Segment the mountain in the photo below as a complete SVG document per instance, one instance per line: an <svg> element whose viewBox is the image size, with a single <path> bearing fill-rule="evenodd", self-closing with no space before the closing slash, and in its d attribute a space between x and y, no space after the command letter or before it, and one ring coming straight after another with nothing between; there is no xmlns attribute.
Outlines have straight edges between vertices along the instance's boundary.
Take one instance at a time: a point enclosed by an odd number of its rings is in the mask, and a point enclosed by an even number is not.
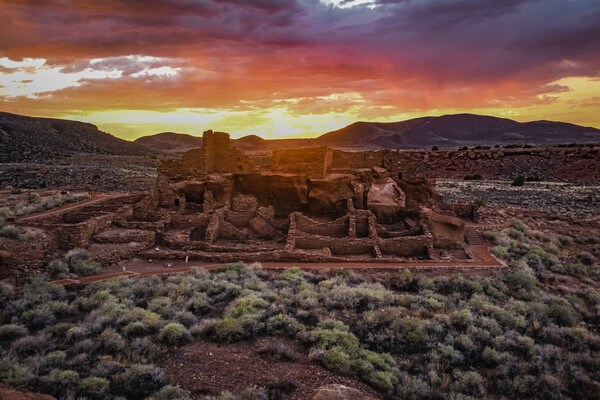
<svg viewBox="0 0 600 400"><path fill-rule="evenodd" d="M133 142L145 146L158 151L177 153L182 153L195 148L202 147L202 138L200 137L185 134L170 132L164 132L156 134L140 137Z"/></svg>
<svg viewBox="0 0 600 400"><path fill-rule="evenodd" d="M149 148L120 139L101 131L94 125L88 123L66 120L46 118L38 118L0 112L0 162L8 162L39 161L67 157L76 154L135 155L147 155L153 152Z"/></svg>
<svg viewBox="0 0 600 400"><path fill-rule="evenodd" d="M391 123L357 122L341 129L324 134L316 139L317 143L334 147L370 149L385 148L394 149L427 148L434 146L445 148L467 146L505 144L524 144L547 145L567 143L581 143L600 142L600 130L594 128L559 122L545 121L538 121L522 123L509 119L470 114L456 114L437 117L426 117Z"/></svg>

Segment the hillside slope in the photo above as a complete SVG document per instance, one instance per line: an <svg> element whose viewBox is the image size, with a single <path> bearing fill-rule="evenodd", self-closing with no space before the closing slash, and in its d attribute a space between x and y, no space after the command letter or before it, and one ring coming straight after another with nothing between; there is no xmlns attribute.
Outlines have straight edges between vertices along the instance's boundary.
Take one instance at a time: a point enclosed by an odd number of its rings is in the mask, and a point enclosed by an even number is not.
<svg viewBox="0 0 600 400"><path fill-rule="evenodd" d="M316 139L318 143L336 147L405 149L406 148L425 148L433 146L448 147L505 144L526 144L547 145L576 142L581 143L600 142L600 130L561 122L539 121L522 123L508 119L470 114L457 114L437 117L425 117L399 122L387 123L357 122L338 130L327 133Z"/></svg>
<svg viewBox="0 0 600 400"><path fill-rule="evenodd" d="M146 155L152 152L149 148L120 139L100 130L94 125L82 122L58 119L30 117L0 112L0 162L33 162L65 157L83 153L114 155L129 155L133 156Z"/></svg>
<svg viewBox="0 0 600 400"><path fill-rule="evenodd" d="M146 146L157 151L178 153L182 153L195 148L202 147L203 142L201 137L194 136L186 134L171 132L163 132L156 134L141 137L133 141L134 143Z"/></svg>

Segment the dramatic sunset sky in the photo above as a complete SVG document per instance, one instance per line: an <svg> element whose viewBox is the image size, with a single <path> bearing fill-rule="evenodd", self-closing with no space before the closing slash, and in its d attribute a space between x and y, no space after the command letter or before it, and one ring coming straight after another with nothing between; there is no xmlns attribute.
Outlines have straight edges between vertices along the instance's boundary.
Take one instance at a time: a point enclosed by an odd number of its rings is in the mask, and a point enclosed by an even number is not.
<svg viewBox="0 0 600 400"><path fill-rule="evenodd" d="M234 138L253 133L266 137L315 136L359 120L397 121L420 116L465 112L503 116L522 121L545 119L570 122L600 128L600 0L159 0L0 0L0 110L19 114L65 118L91 122L114 135L128 139L164 131L198 134L207 129L229 131Z"/></svg>

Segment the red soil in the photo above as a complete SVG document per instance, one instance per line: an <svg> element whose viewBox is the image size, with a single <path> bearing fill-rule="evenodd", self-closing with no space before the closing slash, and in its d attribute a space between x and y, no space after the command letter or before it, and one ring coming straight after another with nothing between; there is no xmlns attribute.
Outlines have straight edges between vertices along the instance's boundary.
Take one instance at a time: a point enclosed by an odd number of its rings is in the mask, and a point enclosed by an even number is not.
<svg viewBox="0 0 600 400"><path fill-rule="evenodd" d="M271 337L263 337L250 342L245 342L223 345L207 342L197 342L176 349L172 349L157 363L166 370L170 381L189 391L194 399L204 395L216 395L226 390L236 394L247 387L254 386L268 390L273 383L286 381L294 383L296 388L288 399L306 399L320 386L336 383L355 388L377 398L383 397L366 385L350 377L336 374L327 370L319 364L310 360L306 354L306 350L296 341L288 339ZM261 347L278 344L293 349L299 356L298 360L291 362L276 361L261 356L257 352Z"/></svg>

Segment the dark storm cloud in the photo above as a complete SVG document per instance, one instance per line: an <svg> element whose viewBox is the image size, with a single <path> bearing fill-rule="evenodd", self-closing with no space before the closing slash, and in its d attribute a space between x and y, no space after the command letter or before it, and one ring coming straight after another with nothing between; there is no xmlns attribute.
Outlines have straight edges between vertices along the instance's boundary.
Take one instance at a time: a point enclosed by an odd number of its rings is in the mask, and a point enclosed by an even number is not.
<svg viewBox="0 0 600 400"><path fill-rule="evenodd" d="M315 0L148 0L144 1L102 0L0 0L4 14L0 18L0 55L17 60L28 57L48 59L47 65L62 65L65 72L120 69L125 77L114 92L124 92L129 84L149 94L154 86L162 91L155 98L168 95L168 89L188 107L210 98L211 105L218 106L214 99L226 99L229 105L237 99L258 99L262 96L289 97L325 96L334 92L355 91L374 99L387 92L386 100L400 105L409 98L423 98L427 105L434 102L426 91L454 84L454 92L469 93L469 105L483 86L494 99L517 98L534 101L548 83L567 76L599 76L600 65L600 0L375 0L367 5L345 0L342 8ZM160 66L182 67L181 77L168 81L156 81L147 86L138 79L124 79L137 72ZM87 90L99 85L108 93L114 81L91 81L81 87L69 89L69 93ZM126 57L132 55L162 57L161 62L141 61ZM190 80L201 86L190 91ZM90 63L93 58L104 58L102 62ZM233 91L225 95L223 88Z"/></svg>

